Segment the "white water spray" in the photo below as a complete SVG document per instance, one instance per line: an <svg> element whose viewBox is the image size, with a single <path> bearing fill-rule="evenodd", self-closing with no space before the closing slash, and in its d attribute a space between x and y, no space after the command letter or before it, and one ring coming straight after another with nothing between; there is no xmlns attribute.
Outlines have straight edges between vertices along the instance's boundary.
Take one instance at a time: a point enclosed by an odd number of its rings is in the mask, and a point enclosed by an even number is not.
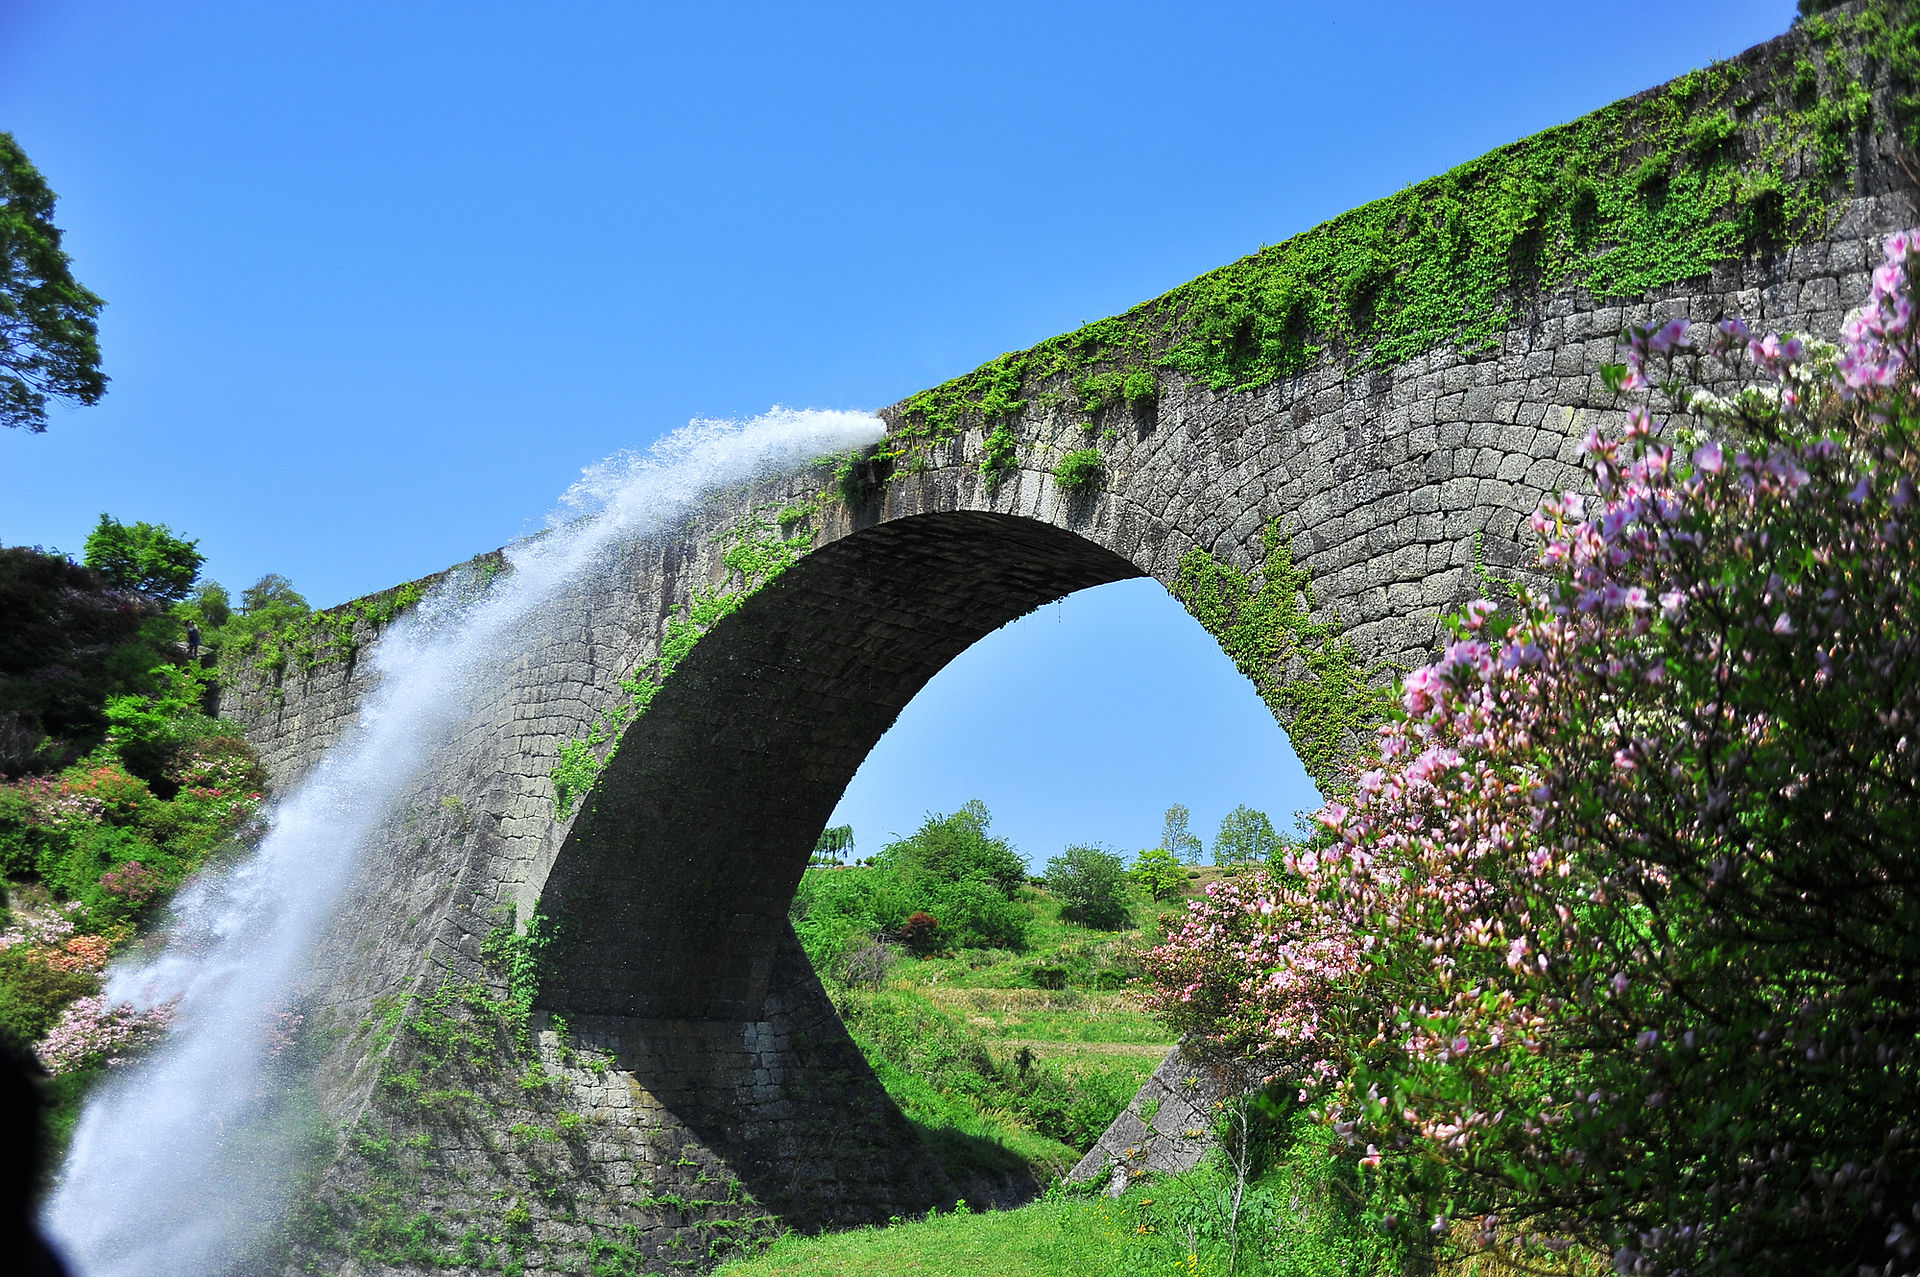
<svg viewBox="0 0 1920 1277"><path fill-rule="evenodd" d="M539 650L528 632L560 610L542 607L585 577L613 545L658 530L718 488L880 439L884 425L866 414L778 409L742 424L696 420L643 454L621 453L586 469L543 534L506 550L512 569L475 600L462 602L458 590L438 589L372 649L378 682L364 703L358 724L271 813L272 828L251 855L224 872L206 874L176 899L176 925L166 950L151 962L112 972L109 997L147 1007L179 998L174 1030L157 1054L116 1078L88 1103L46 1217L47 1227L81 1277L205 1277L228 1270L280 1219L284 1208L299 1116L277 1102L265 1055L264 1029L296 985L370 837L474 699L503 673L502 653Z"/></svg>

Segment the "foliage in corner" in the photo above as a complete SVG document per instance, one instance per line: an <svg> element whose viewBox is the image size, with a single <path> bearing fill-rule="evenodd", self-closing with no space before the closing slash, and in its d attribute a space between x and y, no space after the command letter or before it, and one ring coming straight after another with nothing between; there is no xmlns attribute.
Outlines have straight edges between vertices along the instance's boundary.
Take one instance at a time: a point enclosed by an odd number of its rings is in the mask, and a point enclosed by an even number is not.
<svg viewBox="0 0 1920 1277"><path fill-rule="evenodd" d="M1216 639L1284 724L1304 766L1324 793L1339 791L1347 784L1341 770L1353 742L1382 715L1385 705L1381 692L1368 686L1371 674L1335 624L1311 621L1313 597L1308 570L1294 563L1290 541L1277 518L1268 524L1264 536L1265 559L1257 581L1196 546L1183 555L1174 595Z"/></svg>
<svg viewBox="0 0 1920 1277"><path fill-rule="evenodd" d="M1435 662L1408 674L1346 797L1321 809L1321 844L1218 886L1145 961L1162 1021L1299 1088L1343 1145L1341 1156L1384 1179L1395 1215L1473 1259L1511 1260L1542 1240L1611 1252L1618 1273L1920 1273L1920 1034L1920 765L1920 519L1920 339L1912 323L1920 280L1920 229L1893 233L1837 348L1788 333L1757 337L1738 319L1629 328L1606 382L1631 398L1619 434L1587 436L1586 492L1556 492L1533 513L1539 579L1505 599L1468 602Z"/></svg>
<svg viewBox="0 0 1920 1277"><path fill-rule="evenodd" d="M49 398L81 405L94 405L104 395L108 378L101 372L97 318L104 301L73 278L59 228L53 223L55 195L11 134L0 130L0 423L37 433L45 431Z"/></svg>

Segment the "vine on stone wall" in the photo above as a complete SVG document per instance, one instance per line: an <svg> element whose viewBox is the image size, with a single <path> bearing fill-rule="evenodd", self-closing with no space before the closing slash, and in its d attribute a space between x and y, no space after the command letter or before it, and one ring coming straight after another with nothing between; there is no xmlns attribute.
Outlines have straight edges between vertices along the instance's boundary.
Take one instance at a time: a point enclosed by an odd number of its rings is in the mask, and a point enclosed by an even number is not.
<svg viewBox="0 0 1920 1277"><path fill-rule="evenodd" d="M1813 15L1759 66L1723 62L1497 150L1201 277L1130 310L1005 356L906 400L886 446L890 456L913 458L974 424L990 429L1030 406L1063 405L1088 415L1158 395L1154 368L1173 369L1217 391L1251 391L1305 371L1330 352L1352 367L1386 368L1450 342L1468 356L1491 352L1531 298L1576 284L1601 297L1638 298L1649 289L1709 274L1717 264L1823 234L1860 146L1880 126L1920 147L1920 29L1903 0L1874 0L1858 11ZM1886 84L1891 118L1879 121L1868 84Z"/></svg>
<svg viewBox="0 0 1920 1277"><path fill-rule="evenodd" d="M475 595L485 591L501 571L509 569L503 554L491 551L434 578L411 582L324 611L290 614L271 628L254 630L236 624L222 641L220 675L224 685L231 686L245 668L270 678L290 672L304 677L327 665L353 661L364 635L374 635L423 601L428 590L451 579L464 581Z"/></svg>
<svg viewBox="0 0 1920 1277"><path fill-rule="evenodd" d="M1381 692L1369 685L1371 674L1335 624L1311 620L1314 604L1309 571L1294 562L1291 544L1278 518L1268 523L1263 538L1265 558L1257 580L1195 546L1181 557L1174 595L1212 635L1286 726L1297 754L1324 794L1341 790L1345 783L1341 768L1355 739L1378 720L1384 705Z"/></svg>
<svg viewBox="0 0 1920 1277"><path fill-rule="evenodd" d="M483 963L506 991L498 997L485 981L444 980L428 995L382 1001L362 1028L380 1070L368 1108L343 1139L343 1172L328 1176L290 1221L286 1241L294 1270L331 1271L349 1255L363 1265L517 1273L530 1267L613 1273L640 1272L653 1267L634 1224L599 1224L615 1188L589 1150L590 1122L566 1069L602 1074L614 1066L605 1053L575 1046L564 1017L551 1016L552 1048L534 1043L532 1006L550 946L563 929L536 912L519 931L509 907L482 946ZM703 1268L779 1233L780 1224L755 1202L735 1176L682 1150L679 1166L692 1167L688 1195L644 1192L637 1205L676 1222L673 1241ZM498 1183L522 1189L512 1194L492 1188Z"/></svg>
<svg viewBox="0 0 1920 1277"><path fill-rule="evenodd" d="M620 734L644 713L676 667L712 627L739 608L748 598L774 580L809 550L818 532L811 525L825 499L817 496L812 502L780 510L778 528L755 513L737 530L715 540L732 542L721 556L729 576L716 591L694 590L687 614L668 619L659 654L618 684L627 697L599 715L585 735L561 744L552 772L556 818L566 818L576 798L589 790L617 751ZM799 525L804 529L786 536L784 528Z"/></svg>

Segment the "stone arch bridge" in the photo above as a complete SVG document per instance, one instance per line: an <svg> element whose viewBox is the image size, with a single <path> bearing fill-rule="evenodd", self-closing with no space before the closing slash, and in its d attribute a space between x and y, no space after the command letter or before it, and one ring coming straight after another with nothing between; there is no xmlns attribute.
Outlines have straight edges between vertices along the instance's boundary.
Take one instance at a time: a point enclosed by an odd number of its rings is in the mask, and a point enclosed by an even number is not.
<svg viewBox="0 0 1920 1277"><path fill-rule="evenodd" d="M498 687L486 691L389 823L320 951L307 1001L319 1095L330 1119L351 1133L320 1175L331 1228L298 1235L297 1246L345 1271L410 1270L377 1243L396 1218L432 1217L447 1240L468 1229L520 1255L530 1272L567 1270L585 1254L624 1252L649 1270L699 1264L779 1220L801 1227L882 1219L953 1199L1017 1198L1021 1175L981 1149L975 1179L959 1182L933 1162L862 1060L792 936L787 907L820 829L866 754L932 674L984 634L1056 597L1121 578L1154 576L1227 637L1237 593L1304 568L1312 595L1286 588L1304 615L1246 668L1304 752L1338 754L1341 721L1306 721L1287 689L1332 677L1311 658L1338 648L1361 672L1421 661L1443 613L1473 596L1477 564L1497 574L1525 564L1525 519L1545 493L1579 483L1578 442L1611 411L1597 372L1626 322L1733 315L1831 336L1861 296L1878 235L1913 216L1904 196L1868 193L1842 205L1826 237L1611 306L1574 289L1547 296L1477 358L1440 347L1387 370L1351 371L1332 357L1256 392L1229 393L1168 373L1154 395L1085 416L1035 394L1008 416L968 422L895 464L807 471L713 498L673 532L624 547L556 606ZM239 670L221 711L244 722L280 786L294 782L349 726L371 675L352 653L302 669ZM806 552L707 631L662 684L586 792L559 814L551 775L562 750L627 697L620 686L660 655L670 624L705 594L740 587L727 547L773 534ZM507 986L486 945L500 907L536 908L572 928L549 953L524 1050L504 1031L495 1044L437 1064L394 1025L410 1014L489 1015ZM1051 473L1062 455L1091 446L1101 451L1102 477L1090 490L1065 490ZM473 982L466 1011L426 1005L448 983ZM419 1079L454 1100L420 1102ZM1011 466L985 475L1011 436ZM379 636L361 622L359 655Z"/></svg>

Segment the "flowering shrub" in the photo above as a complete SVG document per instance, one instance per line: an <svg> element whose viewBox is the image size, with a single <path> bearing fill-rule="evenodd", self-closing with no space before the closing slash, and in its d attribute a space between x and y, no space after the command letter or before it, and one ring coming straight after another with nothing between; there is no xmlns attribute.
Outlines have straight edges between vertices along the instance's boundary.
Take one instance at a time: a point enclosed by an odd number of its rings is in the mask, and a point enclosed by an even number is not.
<svg viewBox="0 0 1920 1277"><path fill-rule="evenodd" d="M1443 1240L1470 1214L1481 1245L1605 1243L1621 1272L1920 1272L1920 642L1914 463L1919 417L1910 282L1920 238L1897 234L1840 351L1773 335L1753 341L1736 320L1699 334L1678 321L1631 333L1609 381L1638 395L1621 438L1586 440L1597 500L1561 495L1534 515L1549 584L1467 607L1441 660L1408 676L1351 801L1323 809L1324 838L1261 876L1217 885L1148 961L1156 1010L1219 1048L1248 1054L1316 1101L1361 1163L1388 1177L1407 1215ZM1726 399L1687 384L1701 357L1752 364L1760 382Z"/></svg>
<svg viewBox="0 0 1920 1277"><path fill-rule="evenodd" d="M242 824L260 808L266 780L255 755L241 738L222 736L195 741L179 749L167 775L181 787L173 802L191 818L229 828Z"/></svg>
<svg viewBox="0 0 1920 1277"><path fill-rule="evenodd" d="M110 1005L105 994L80 999L67 1006L60 1019L35 1049L47 1072L57 1076L101 1061L111 1067L125 1063L131 1056L152 1045L168 1029L176 1006L173 1001L143 1012L126 1003Z"/></svg>
<svg viewBox="0 0 1920 1277"><path fill-rule="evenodd" d="M99 824L104 814L104 804L96 795L74 792L58 779L51 777L33 777L18 783L13 790L25 802L27 823L39 828L63 828L72 826Z"/></svg>
<svg viewBox="0 0 1920 1277"><path fill-rule="evenodd" d="M116 762L73 768L51 787L48 804L41 808L51 825L78 820L87 823L134 824L149 811L155 801L146 783L132 775Z"/></svg>
<svg viewBox="0 0 1920 1277"><path fill-rule="evenodd" d="M57 947L75 932L77 919L84 913L84 907L77 902L53 904L36 912L16 911L13 916L13 925L0 934L0 951L22 946L43 947Z"/></svg>
<svg viewBox="0 0 1920 1277"><path fill-rule="evenodd" d="M144 903L155 895L162 885L162 875L144 866L137 860L130 860L103 875L100 881L101 888L109 894L136 904Z"/></svg>
<svg viewBox="0 0 1920 1277"><path fill-rule="evenodd" d="M112 937L98 935L74 936L56 948L35 951L34 956L51 968L62 971L97 972L104 970L115 942Z"/></svg>

